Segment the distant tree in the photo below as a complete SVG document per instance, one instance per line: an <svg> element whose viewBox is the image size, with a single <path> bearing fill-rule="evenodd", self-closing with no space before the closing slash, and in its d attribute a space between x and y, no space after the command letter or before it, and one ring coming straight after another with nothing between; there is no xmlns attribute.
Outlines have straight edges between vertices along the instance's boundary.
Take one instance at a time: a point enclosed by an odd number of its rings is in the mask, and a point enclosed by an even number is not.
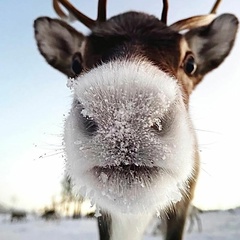
<svg viewBox="0 0 240 240"><path fill-rule="evenodd" d="M63 206L64 212L67 214L65 215L69 215L69 212L72 204L73 207L73 218L79 218L81 215L81 206L83 201L83 197L74 193L73 190L73 185L70 177L66 175L65 175L61 183L62 185L62 200L61 202Z"/></svg>
<svg viewBox="0 0 240 240"><path fill-rule="evenodd" d="M66 175L65 175L61 183L62 183L62 196L68 199L70 200L68 201L71 201L73 197L73 191L72 193L73 187L72 182L70 177Z"/></svg>
<svg viewBox="0 0 240 240"><path fill-rule="evenodd" d="M73 186L72 185L71 180L66 174L61 182L62 189L61 196L62 197L61 204L63 208L63 213L64 211L66 215L69 215L70 205L72 201L73 197L72 190Z"/></svg>

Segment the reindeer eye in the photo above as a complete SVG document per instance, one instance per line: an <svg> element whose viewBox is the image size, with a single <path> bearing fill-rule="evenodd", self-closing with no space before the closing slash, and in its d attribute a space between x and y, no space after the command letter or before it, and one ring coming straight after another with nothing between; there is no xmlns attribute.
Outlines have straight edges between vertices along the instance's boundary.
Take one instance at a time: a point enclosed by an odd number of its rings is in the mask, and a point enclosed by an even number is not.
<svg viewBox="0 0 240 240"><path fill-rule="evenodd" d="M183 64L183 68L186 74L190 75L194 74L195 70L196 72L197 66L195 62L195 60L192 54L188 54L185 59Z"/></svg>
<svg viewBox="0 0 240 240"><path fill-rule="evenodd" d="M76 54L75 54L72 60L72 66L71 64L72 71L75 73L73 74L79 75L82 71L83 70L82 63L82 59L80 53Z"/></svg>

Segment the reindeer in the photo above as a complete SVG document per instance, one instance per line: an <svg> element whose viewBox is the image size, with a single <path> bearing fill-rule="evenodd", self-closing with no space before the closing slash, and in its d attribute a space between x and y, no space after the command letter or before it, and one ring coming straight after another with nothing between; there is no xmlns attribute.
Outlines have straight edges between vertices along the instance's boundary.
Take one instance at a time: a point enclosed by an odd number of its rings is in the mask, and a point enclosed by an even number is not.
<svg viewBox="0 0 240 240"><path fill-rule="evenodd" d="M45 209L43 215L42 213L41 218L47 221L50 220L55 220L59 219L59 216L55 210L56 209Z"/></svg>
<svg viewBox="0 0 240 240"><path fill-rule="evenodd" d="M200 166L197 138L188 110L190 94L208 72L218 67L229 54L233 46L238 26L238 19L233 14L225 14L215 17L215 13L220 1L215 3L210 14L188 18L167 26L168 1L164 0L161 19L145 13L131 11L106 19L106 0L99 0L97 20L93 20L80 12L67 0L53 0L53 6L58 15L64 18L66 15L61 6L65 7L69 12L71 17L78 20L92 31L86 36L76 30L64 21L47 17L40 17L34 21L35 37L40 52L49 64L70 78L68 85L73 90L73 102L70 113L65 124L64 138L68 172L75 185L76 191L92 200L100 210L98 221L101 240L138 240L142 238L144 231L155 212L162 217L166 216L167 224L166 240L178 240L182 238L188 207L193 196Z"/></svg>
<svg viewBox="0 0 240 240"><path fill-rule="evenodd" d="M11 213L11 222L18 221L26 220L27 216L27 213L23 211L15 210L14 209Z"/></svg>

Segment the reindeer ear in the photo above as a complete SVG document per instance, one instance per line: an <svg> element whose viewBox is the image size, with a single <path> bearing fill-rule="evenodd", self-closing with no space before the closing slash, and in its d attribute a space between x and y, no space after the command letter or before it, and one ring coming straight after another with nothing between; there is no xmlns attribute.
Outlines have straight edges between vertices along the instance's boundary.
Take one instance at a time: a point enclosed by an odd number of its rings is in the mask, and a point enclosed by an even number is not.
<svg viewBox="0 0 240 240"><path fill-rule="evenodd" d="M193 29L186 33L185 37L191 49L194 54L197 66L197 70L195 74L202 78L205 74L219 66L229 54L233 46L238 26L238 20L234 15L230 14L223 14L218 17L209 24L209 25Z"/></svg>
<svg viewBox="0 0 240 240"><path fill-rule="evenodd" d="M40 52L51 66L52 66L68 76L73 77L80 73L82 69L82 58L81 54L83 43L85 39L84 35L77 31L73 28L61 20L53 19L46 17L40 17L34 21L35 37Z"/></svg>

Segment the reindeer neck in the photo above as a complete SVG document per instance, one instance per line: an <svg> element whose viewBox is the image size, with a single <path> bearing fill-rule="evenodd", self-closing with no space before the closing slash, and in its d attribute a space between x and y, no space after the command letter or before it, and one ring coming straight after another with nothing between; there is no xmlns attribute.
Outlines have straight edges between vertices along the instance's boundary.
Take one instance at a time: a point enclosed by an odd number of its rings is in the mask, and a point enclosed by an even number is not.
<svg viewBox="0 0 240 240"><path fill-rule="evenodd" d="M101 235L100 239L103 240L138 240L142 239L144 232L152 217L152 214L143 214L139 215L135 214L116 214L113 213L103 216L105 221L103 226L100 226L100 233L102 228L102 234L99 235ZM106 223L107 220L108 224L107 222L108 227L111 226L108 230L110 234L106 234L106 229L103 228Z"/></svg>

